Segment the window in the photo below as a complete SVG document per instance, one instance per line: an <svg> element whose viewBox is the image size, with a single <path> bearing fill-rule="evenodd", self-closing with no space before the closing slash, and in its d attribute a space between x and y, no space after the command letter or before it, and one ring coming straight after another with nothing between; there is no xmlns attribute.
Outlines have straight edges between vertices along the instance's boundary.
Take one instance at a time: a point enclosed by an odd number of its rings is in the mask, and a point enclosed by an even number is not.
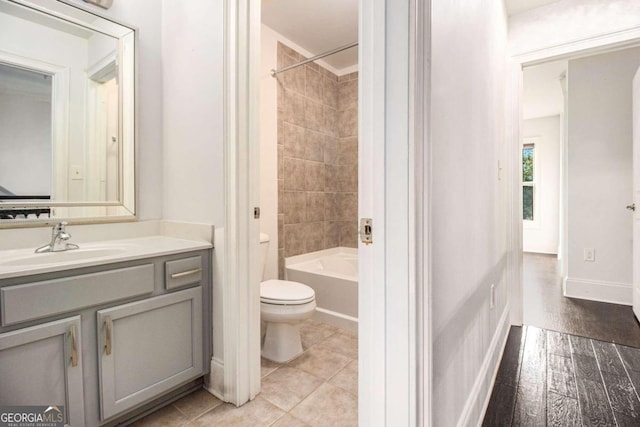
<svg viewBox="0 0 640 427"><path fill-rule="evenodd" d="M530 221L534 221L535 185L535 148L534 144L524 144L522 151L522 169L523 177L522 175L523 187L523 220Z"/></svg>

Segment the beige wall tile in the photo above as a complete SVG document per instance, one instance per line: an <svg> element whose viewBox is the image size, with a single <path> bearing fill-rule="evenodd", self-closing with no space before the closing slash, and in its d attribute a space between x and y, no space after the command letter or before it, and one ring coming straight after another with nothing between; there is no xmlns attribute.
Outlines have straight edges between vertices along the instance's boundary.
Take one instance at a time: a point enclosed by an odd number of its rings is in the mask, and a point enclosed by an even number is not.
<svg viewBox="0 0 640 427"><path fill-rule="evenodd" d="M330 71L322 67L320 67L320 71L324 76L328 77L334 81L337 82L339 77Z"/></svg>
<svg viewBox="0 0 640 427"><path fill-rule="evenodd" d="M325 249L324 242L324 236L323 223L319 222L313 223L309 222L309 223L304 224L305 252L306 253L314 252Z"/></svg>
<svg viewBox="0 0 640 427"><path fill-rule="evenodd" d="M338 113L336 109L330 107L325 105L323 108L323 132L328 135L338 136L337 135L338 130L336 125L338 118Z"/></svg>
<svg viewBox="0 0 640 427"><path fill-rule="evenodd" d="M327 76L323 76L323 103L331 108L338 109L338 85L334 79Z"/></svg>
<svg viewBox="0 0 640 427"><path fill-rule="evenodd" d="M322 133L316 132L309 130L305 130L305 153L304 158L307 160L317 161L320 162L324 162L324 143L325 137Z"/></svg>
<svg viewBox="0 0 640 427"><path fill-rule="evenodd" d="M278 249L283 249L284 247L284 214L278 214Z"/></svg>
<svg viewBox="0 0 640 427"><path fill-rule="evenodd" d="M277 176L278 180L283 179L284 171L284 146L282 145L278 145L277 148L277 163L278 161L277 167L278 171L277 172Z"/></svg>
<svg viewBox="0 0 640 427"><path fill-rule="evenodd" d="M280 118L278 118L277 123L277 144L280 145L284 145L284 137L283 120Z"/></svg>
<svg viewBox="0 0 640 427"><path fill-rule="evenodd" d="M341 111L351 108L357 108L358 98L358 80L349 80L349 81L338 83L338 109Z"/></svg>
<svg viewBox="0 0 640 427"><path fill-rule="evenodd" d="M322 131L324 126L323 117L323 113L322 104L318 102L313 101L307 98L305 98L303 103L304 107L303 111L304 113L304 126L308 129L316 131Z"/></svg>
<svg viewBox="0 0 640 427"><path fill-rule="evenodd" d="M325 248L331 248L340 246L340 239L341 223L334 221L325 221Z"/></svg>
<svg viewBox="0 0 640 427"><path fill-rule="evenodd" d="M306 220L309 222L313 222L324 221L325 217L325 192L306 192Z"/></svg>
<svg viewBox="0 0 640 427"><path fill-rule="evenodd" d="M324 161L326 164L337 165L338 163L339 152L338 141L336 138L330 135L325 135L324 140Z"/></svg>
<svg viewBox="0 0 640 427"><path fill-rule="evenodd" d="M338 220L340 215L338 205L337 197L337 193L333 193L325 192L324 205L324 217L325 221L333 221Z"/></svg>
<svg viewBox="0 0 640 427"><path fill-rule="evenodd" d="M284 160L284 191L299 190L305 190L305 161L301 159L297 159L285 157Z"/></svg>
<svg viewBox="0 0 640 427"><path fill-rule="evenodd" d="M311 161L305 161L305 168L306 176L305 189L308 191L324 191L325 185L325 172L324 163Z"/></svg>
<svg viewBox="0 0 640 427"><path fill-rule="evenodd" d="M357 193L336 193L336 202L337 210L338 214L333 219L350 221L357 220L358 212L358 206Z"/></svg>
<svg viewBox="0 0 640 427"><path fill-rule="evenodd" d="M337 173L336 171L337 178L336 176L337 183L336 185L337 191L346 192L358 192L358 171L356 165L341 165L336 167Z"/></svg>
<svg viewBox="0 0 640 427"><path fill-rule="evenodd" d="M358 113L356 108L351 108L346 110L338 112L338 136L342 137L357 136L358 132Z"/></svg>
<svg viewBox="0 0 640 427"><path fill-rule="evenodd" d="M349 79L350 81L350 74L346 74L344 75L338 76L338 81L339 83L348 81Z"/></svg>
<svg viewBox="0 0 640 427"><path fill-rule="evenodd" d="M345 138L340 138L338 141L338 160L337 164L342 165L358 165L358 137L347 137Z"/></svg>
<svg viewBox="0 0 640 427"><path fill-rule="evenodd" d="M323 98L323 76L317 71L308 65L300 68L305 68L306 78L306 82L305 95L309 98L317 102L322 102Z"/></svg>
<svg viewBox="0 0 640 427"><path fill-rule="evenodd" d="M283 249L279 249L278 254L278 277L280 280L284 280L285 276L285 258L284 247Z"/></svg>
<svg viewBox="0 0 640 427"><path fill-rule="evenodd" d="M284 180L282 179L278 179L278 214L282 214L283 212L283 208L284 188Z"/></svg>
<svg viewBox="0 0 640 427"><path fill-rule="evenodd" d="M302 60L302 55L298 53L298 52L284 44L280 42L278 42L277 47L278 61L280 61L280 55L288 55L295 58L297 61Z"/></svg>
<svg viewBox="0 0 640 427"><path fill-rule="evenodd" d="M278 118L283 121L291 123L300 126L305 126L305 114L304 110L305 106L305 98L301 95L289 90L283 89L278 89Z"/></svg>
<svg viewBox="0 0 640 427"><path fill-rule="evenodd" d="M333 165L329 164L325 164L325 183L324 192L335 192L340 190L338 186L339 182L338 171L338 166Z"/></svg>
<svg viewBox="0 0 640 427"><path fill-rule="evenodd" d="M301 254L305 252L305 247L304 224L300 223L298 224L285 224L285 243L284 256L288 257Z"/></svg>
<svg viewBox="0 0 640 427"><path fill-rule="evenodd" d="M289 157L303 159L305 154L305 128L286 122L285 121L283 126L284 132L284 156Z"/></svg>
<svg viewBox="0 0 640 427"><path fill-rule="evenodd" d="M283 202L284 224L293 224L305 222L307 220L306 215L306 193L302 191L286 191L285 189Z"/></svg>
<svg viewBox="0 0 640 427"><path fill-rule="evenodd" d="M357 220L352 221L341 222L340 233L340 246L347 247L357 247Z"/></svg>

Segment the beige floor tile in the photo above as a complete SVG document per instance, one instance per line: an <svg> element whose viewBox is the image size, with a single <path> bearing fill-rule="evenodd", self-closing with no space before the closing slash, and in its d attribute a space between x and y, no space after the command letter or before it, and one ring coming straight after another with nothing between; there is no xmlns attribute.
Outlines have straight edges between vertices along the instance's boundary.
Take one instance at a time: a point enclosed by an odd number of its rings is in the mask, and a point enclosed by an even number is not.
<svg viewBox="0 0 640 427"><path fill-rule="evenodd" d="M305 350L318 343L324 340L335 333L336 329L330 326L318 323L312 323L306 320L300 327L300 331L303 349Z"/></svg>
<svg viewBox="0 0 640 427"><path fill-rule="evenodd" d="M318 344L318 346L324 347L353 359L358 359L358 339L354 336L340 331L327 338Z"/></svg>
<svg viewBox="0 0 640 427"><path fill-rule="evenodd" d="M283 366L263 379L262 384L261 396L285 411L289 411L306 397L325 381L313 375L299 369Z"/></svg>
<svg viewBox="0 0 640 427"><path fill-rule="evenodd" d="M181 399L174 403L174 406L190 420L192 420L210 410L224 403L203 389L201 389Z"/></svg>
<svg viewBox="0 0 640 427"><path fill-rule="evenodd" d="M171 405L169 405L132 424L131 427L176 427L184 425L188 422L188 419L179 411Z"/></svg>
<svg viewBox="0 0 640 427"><path fill-rule="evenodd" d="M346 427L357 426L357 398L351 394L331 384L325 383L291 411L291 415L296 417L313 427Z"/></svg>
<svg viewBox="0 0 640 427"><path fill-rule="evenodd" d="M288 366L297 368L323 379L329 379L350 362L350 358L344 355L332 351L326 348L318 347L313 347L305 352L295 360L289 362Z"/></svg>
<svg viewBox="0 0 640 427"><path fill-rule="evenodd" d="M203 426L218 426L249 427L269 426L282 416L285 412L259 396L256 399L238 408L230 404L223 404L208 412L189 424L189 426Z"/></svg>
<svg viewBox="0 0 640 427"><path fill-rule="evenodd" d="M341 388L346 391L357 397L358 395L358 362L359 361L355 360L351 362L327 382Z"/></svg>
<svg viewBox="0 0 640 427"><path fill-rule="evenodd" d="M261 358L261 377L264 377L268 375L281 366L282 366L282 364L268 360L264 358Z"/></svg>
<svg viewBox="0 0 640 427"><path fill-rule="evenodd" d="M309 427L309 425L298 419L289 414L286 414L270 427Z"/></svg>

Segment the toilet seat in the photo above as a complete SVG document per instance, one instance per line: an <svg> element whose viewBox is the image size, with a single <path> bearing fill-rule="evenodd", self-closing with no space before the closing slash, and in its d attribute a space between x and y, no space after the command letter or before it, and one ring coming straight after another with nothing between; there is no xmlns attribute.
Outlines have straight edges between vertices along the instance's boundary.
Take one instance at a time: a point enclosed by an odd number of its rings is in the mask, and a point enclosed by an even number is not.
<svg viewBox="0 0 640 427"><path fill-rule="evenodd" d="M279 280L268 280L260 284L260 295L261 303L275 305L302 305L314 301L315 297L315 291L310 287L298 282Z"/></svg>

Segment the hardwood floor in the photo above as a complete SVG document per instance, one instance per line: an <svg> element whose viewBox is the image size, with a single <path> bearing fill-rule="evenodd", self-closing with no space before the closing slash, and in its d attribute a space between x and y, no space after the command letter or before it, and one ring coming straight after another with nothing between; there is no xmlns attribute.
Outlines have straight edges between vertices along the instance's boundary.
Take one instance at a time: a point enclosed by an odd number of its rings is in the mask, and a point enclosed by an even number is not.
<svg viewBox="0 0 640 427"><path fill-rule="evenodd" d="M541 328L640 348L640 325L635 318L630 306L590 301L564 297L562 293L561 279L559 275L557 257L552 255L525 253L523 274L524 324Z"/></svg>
<svg viewBox="0 0 640 427"><path fill-rule="evenodd" d="M486 426L640 426L640 349L542 329L530 326L511 328L483 424Z"/></svg>

